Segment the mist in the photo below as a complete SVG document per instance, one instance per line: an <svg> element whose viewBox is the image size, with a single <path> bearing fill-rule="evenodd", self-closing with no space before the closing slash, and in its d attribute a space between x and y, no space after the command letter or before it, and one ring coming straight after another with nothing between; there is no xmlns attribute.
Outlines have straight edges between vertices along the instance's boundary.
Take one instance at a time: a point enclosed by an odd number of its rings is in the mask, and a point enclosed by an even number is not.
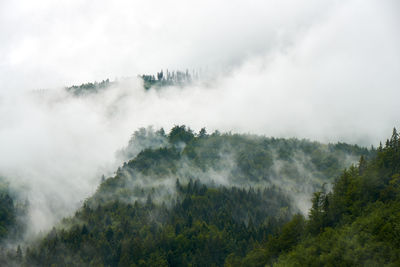
<svg viewBox="0 0 400 267"><path fill-rule="evenodd" d="M127 1L63 1L55 3L43 0L31 1L1 1L0 9L0 174L21 190L30 203L28 230L32 233L48 229L64 216L72 214L80 204L96 190L102 175L111 175L121 163L116 156L117 151L127 145L130 136L136 129L150 125L167 129L182 123L197 131L204 126L210 132L215 130L258 134L267 136L307 138L324 142L349 142L368 146L383 141L394 126L400 125L399 120L400 37L397 33L400 23L397 11L400 5L395 1L306 1L302 3L295 1L230 1L191 3L179 0L135 2ZM136 74L150 74L165 69L203 69L213 80L184 87L174 87L145 91ZM116 77L118 82L110 88L98 94L85 97L72 97L62 87Z"/></svg>
<svg viewBox="0 0 400 267"><path fill-rule="evenodd" d="M33 3L21 1L2 1L0 11L0 88L2 94L24 90L57 88L97 80L131 77L144 73L152 74L161 69L195 69L207 71L223 80L212 85L213 92L205 93L201 90L192 90L190 105L185 97L178 95L180 108L194 107L186 117L181 114L179 119L189 124L198 119L205 126L237 131L254 132L269 135L296 136L333 141L339 140L376 145L392 127L398 125L396 98L398 90L400 67L399 36L397 32L400 22L396 12L399 8L397 1L329 1L322 4L318 1L306 1L302 3L295 1L233 1L190 3L183 1L148 1L141 3L126 1L95 1L63 1L55 3L43 0ZM214 120L201 115L211 107L218 113Z"/></svg>

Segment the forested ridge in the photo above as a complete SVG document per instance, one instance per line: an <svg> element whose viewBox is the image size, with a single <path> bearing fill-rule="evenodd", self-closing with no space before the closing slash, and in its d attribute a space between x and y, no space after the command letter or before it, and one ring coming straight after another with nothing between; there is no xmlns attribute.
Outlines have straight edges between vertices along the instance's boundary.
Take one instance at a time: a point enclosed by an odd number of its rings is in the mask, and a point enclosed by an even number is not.
<svg viewBox="0 0 400 267"><path fill-rule="evenodd" d="M159 72L157 72L156 76L151 74L146 74L138 75L137 78L141 80L143 84L143 88L146 90L153 88L159 89L160 88L170 86L178 86L182 87L186 85L192 84L192 82L199 80L199 71L192 70L190 73L189 70L181 71L180 70L172 71L166 70L166 73L162 70ZM78 85L74 85L64 88L67 92L75 96L85 96L98 93L114 85L118 84L118 80L111 81L107 78L106 80L85 83Z"/></svg>
<svg viewBox="0 0 400 267"><path fill-rule="evenodd" d="M150 1L108 0L0 0L0 267L321 267L400 267L400 0L297 1L289 0Z"/></svg>
<svg viewBox="0 0 400 267"><path fill-rule="evenodd" d="M65 88L65 90L75 96L78 96L87 95L99 92L106 89L116 83L115 82L111 82L109 81L111 80L107 79L100 82L96 82L92 83L91 82L82 84L80 85L75 85L68 87Z"/></svg>
<svg viewBox="0 0 400 267"><path fill-rule="evenodd" d="M24 224L21 220L26 213L28 205L29 205L27 201L22 201L18 198L17 193L10 189L8 182L2 177L0 177L0 244L6 239L17 240L22 237L25 228ZM0 250L3 246L0 245Z"/></svg>
<svg viewBox="0 0 400 267"><path fill-rule="evenodd" d="M308 219L301 216L296 216L264 244L248 253L245 259L251 259L250 263L237 258L232 262L232 266L246 264L253 266L262 266L266 264L276 266L400 266L400 149L399 136L395 128L391 137L387 140L385 146L380 145L375 157L370 160L361 157L359 163L343 171L333 184L333 190L329 192L322 190L314 193Z"/></svg>
<svg viewBox="0 0 400 267"><path fill-rule="evenodd" d="M319 257L323 250L306 246L318 238L328 238L328 242L334 242L335 238L325 237L327 232L340 234L345 224L353 221L364 213L357 213L352 209L361 209L372 199L365 199L363 203L346 199L354 195L347 192L345 201L336 193L342 177L351 177L357 173L360 184L349 183L358 190L371 190L371 194L381 196L373 190L383 190L385 184L371 174L370 179L376 181L376 187L360 181L367 174L378 159L386 155L381 165L385 166L387 159L397 161L387 154L391 147L368 149L343 143L323 144L306 140L270 138L260 136L213 132L209 135L204 128L198 134L184 126L175 126L167 135L162 128L156 132L152 128L140 129L134 133L127 147L118 152L118 156L125 161L112 177L103 177L102 182L93 196L87 199L74 216L65 219L43 238L5 256L5 261L24 266L263 266L267 264L294 265L322 264L311 257ZM309 219L304 218L298 197L311 199L314 190ZM328 185L353 162L361 158L359 164L347 169L333 185L333 191L329 192ZM300 261L305 252L310 253L310 262ZM354 196L367 197L359 191ZM387 195L391 197L395 193L387 191Z"/></svg>
<svg viewBox="0 0 400 267"><path fill-rule="evenodd" d="M191 74L187 68L186 71L182 71L178 70L169 72L171 71L166 70L166 73L162 70L155 75L151 75L145 74L139 76L143 81L143 85L144 89L148 90L153 87L154 88L160 88L166 86L182 86L190 84L194 81L197 81L199 78L199 71L191 70Z"/></svg>

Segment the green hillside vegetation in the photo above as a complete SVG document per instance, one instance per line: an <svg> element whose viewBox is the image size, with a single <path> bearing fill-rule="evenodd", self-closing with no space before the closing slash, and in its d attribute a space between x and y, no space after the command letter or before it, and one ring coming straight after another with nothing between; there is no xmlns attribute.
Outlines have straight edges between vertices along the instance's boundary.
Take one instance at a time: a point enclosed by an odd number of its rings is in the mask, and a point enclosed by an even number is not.
<svg viewBox="0 0 400 267"><path fill-rule="evenodd" d="M258 242L265 242L267 237L276 227L289 219L289 200L277 191L268 189L255 191L236 188L210 188L196 181L185 186L181 186L177 182L178 200L173 204L155 204L149 196L145 203L137 201L132 204L116 201L111 201L93 208L86 204L71 220L67 220L63 223L73 225L67 230L54 230L35 247L27 251L26 263L42 266L95 266L186 266L190 265L209 266L213 264L222 266L228 254L234 252L240 255L244 255L249 247ZM279 207L274 202L280 202Z"/></svg>
<svg viewBox="0 0 400 267"><path fill-rule="evenodd" d="M160 88L170 86L178 86L182 87L190 84L194 81L198 80L198 72L193 71L189 74L189 70L183 71L178 71L180 70L170 72L167 70L165 74L162 70L155 75L148 74L138 75L138 78L143 81L143 89L148 90L151 88L159 89ZM104 90L118 83L115 81L109 82L111 80L107 79L100 82L94 82L84 83L80 85L74 85L64 88L67 92L75 96L85 96L95 94Z"/></svg>
<svg viewBox="0 0 400 267"><path fill-rule="evenodd" d="M116 82L111 82L107 79L100 82L89 83L85 83L80 85L75 85L68 87L65 88L66 91L74 95L75 96L82 96L97 93L109 87L115 83Z"/></svg>
<svg viewBox="0 0 400 267"><path fill-rule="evenodd" d="M8 184L0 180L0 240L2 240L12 231L12 227L16 224L16 213L17 213L15 205L9 191Z"/></svg>
<svg viewBox="0 0 400 267"><path fill-rule="evenodd" d="M312 206L307 220L300 216L296 216L276 234L269 238L268 242L249 252L246 257L233 262L230 266L263 266L267 264L275 266L400 266L400 146L398 134L395 129L391 138L387 141L385 146L380 145L376 157L370 160L366 160L362 157L358 165L346 169L334 183L332 192L321 191L315 192L312 199Z"/></svg>
<svg viewBox="0 0 400 267"><path fill-rule="evenodd" d="M16 251L9 250L9 246L13 246L22 240L26 227L24 220L27 213L28 203L20 201L16 193L12 191L4 178L0 176L0 266L13 266L13 261L17 258L21 263L22 259L22 251L20 246L18 245Z"/></svg>
<svg viewBox="0 0 400 267"><path fill-rule="evenodd" d="M180 70L170 72L167 70L165 74L162 69L156 76L152 75L142 75L138 76L143 80L143 85L146 90L148 90L151 88L160 88L166 86L182 86L190 84L194 80L198 80L198 73L194 71L190 75L189 70L183 71L178 71Z"/></svg>
<svg viewBox="0 0 400 267"><path fill-rule="evenodd" d="M297 195L321 187L324 183L332 181L355 158L369 159L374 157L376 151L340 143L327 145L306 140L266 138L261 136L213 133L208 135L204 128L197 134L184 126L175 126L168 135L161 129L155 132L151 128L139 130L133 134L128 146L118 154L122 157L131 157L117 171L114 177L104 179L96 193L83 204L73 217L65 219L44 238L24 249L9 256L18 264L26 266L238 266L262 266L276 259L282 252L289 251L306 236L305 231L323 231L326 221L315 227L304 219L296 203ZM143 149L138 153L137 146Z"/></svg>

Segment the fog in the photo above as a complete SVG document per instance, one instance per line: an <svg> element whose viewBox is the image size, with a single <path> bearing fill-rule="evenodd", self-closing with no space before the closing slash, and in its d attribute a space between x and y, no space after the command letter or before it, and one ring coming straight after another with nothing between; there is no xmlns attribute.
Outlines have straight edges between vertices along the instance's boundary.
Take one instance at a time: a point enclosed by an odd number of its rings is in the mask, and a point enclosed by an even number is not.
<svg viewBox="0 0 400 267"><path fill-rule="evenodd" d="M202 127L213 130L260 134L270 136L307 138L327 142L342 141L364 145L376 144L390 135L392 126L399 125L400 40L398 11L400 7L397 1L287 1L202 1L197 4L179 0L171 1L34 1L0 1L0 175L9 180L12 186L21 190L30 203L29 226L32 232L49 229L61 217L70 214L96 189L102 174L111 175L120 163L115 156L115 152L125 146L134 130L151 125L168 129L177 124L185 124L197 131ZM184 88L174 87L145 91L135 75L143 73L150 74L165 69L200 69L214 78ZM62 86L118 78L118 83L100 94L78 98L66 94Z"/></svg>
<svg viewBox="0 0 400 267"><path fill-rule="evenodd" d="M121 1L35 1L18 0L0 2L0 88L2 94L29 89L54 88L109 78L133 77L142 73L154 73L162 69L202 69L226 77L220 84L214 84L214 93L205 94L206 100L192 93L192 102L201 113L212 105L218 114L213 121L207 116L191 115L197 111L186 112L191 118L184 118L190 124L192 118L200 119L204 126L271 135L298 136L334 141L339 140L369 144L381 140L393 126L398 125L396 114L400 110L396 104L400 69L399 36L397 32L400 23L396 10L400 10L397 1L311 1L228 1L192 3L185 1L147 1L143 2ZM191 107L180 95L182 108Z"/></svg>

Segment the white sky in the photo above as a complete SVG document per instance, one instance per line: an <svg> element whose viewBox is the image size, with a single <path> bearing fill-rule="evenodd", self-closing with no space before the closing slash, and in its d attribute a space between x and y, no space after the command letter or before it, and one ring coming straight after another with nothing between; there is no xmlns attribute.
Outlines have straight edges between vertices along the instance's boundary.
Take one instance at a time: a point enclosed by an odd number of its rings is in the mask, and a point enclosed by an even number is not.
<svg viewBox="0 0 400 267"><path fill-rule="evenodd" d="M134 75L145 72L155 72L162 68L211 68L223 69L237 66L253 57L273 56L278 52L292 52L302 45L306 45L304 55L296 51L295 56L308 56L307 63L318 70L318 62L310 62L311 58L333 56L339 61L344 60L373 65L377 58L395 59L398 44L399 6L396 0L388 1L320 1L316 0L298 1L256 1L229 0L211 1L156 0L140 1L119 0L115 1L62 0L58 1L42 0L1 0L0 5L0 73L1 87L7 89L29 89L46 88L109 78ZM350 54L355 50L361 50L353 59ZM342 73L331 73L328 75L337 75Z"/></svg>
<svg viewBox="0 0 400 267"><path fill-rule="evenodd" d="M230 86L223 99L230 99L237 95L239 103L225 103L229 106L237 105L239 112L249 120L255 121L254 125L235 123L224 125L223 130L247 131L266 134L295 135L329 141L341 138L351 142L375 143L385 137L388 130L399 124L397 99L399 95L400 67L400 4L397 0L379 1L368 0L330 1L251 0L189 1L180 0L116 1L62 0L58 1L42 0L1 0L0 5L0 91L2 95L23 90L60 87L108 78L112 79L144 73L154 73L162 69L200 69L220 73L230 72L229 80L222 82L225 87ZM287 129L289 125L301 123L313 125L311 130L294 131ZM259 120L259 113L274 113L266 124ZM287 114L277 106L277 102L293 110L294 114ZM217 128L217 123L204 118L204 125ZM230 121L231 117L223 117L217 122ZM273 126L283 130L266 131ZM294 116L298 116L301 120L289 120ZM253 100L257 111L252 112ZM264 107L273 104L274 109ZM353 133L357 136L346 138ZM245 91L244 87L254 88Z"/></svg>

